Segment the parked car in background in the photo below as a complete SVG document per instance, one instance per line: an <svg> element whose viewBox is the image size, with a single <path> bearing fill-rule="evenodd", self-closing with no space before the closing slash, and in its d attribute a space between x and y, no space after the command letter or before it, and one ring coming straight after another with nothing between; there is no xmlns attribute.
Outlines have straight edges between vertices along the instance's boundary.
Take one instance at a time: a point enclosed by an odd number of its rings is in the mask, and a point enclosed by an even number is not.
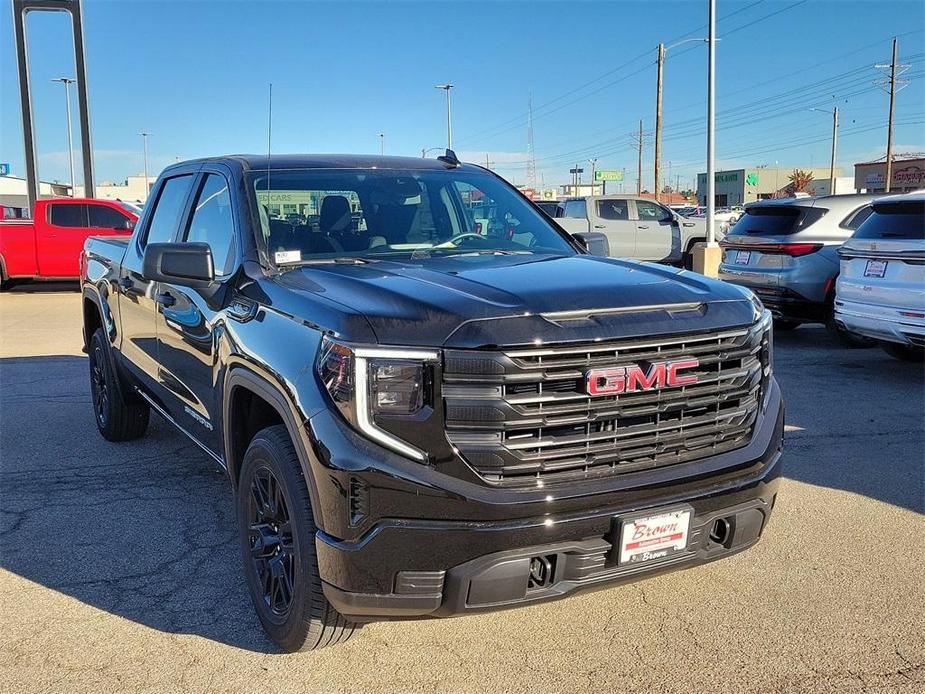
<svg viewBox="0 0 925 694"><path fill-rule="evenodd" d="M117 201L96 199L62 198L36 201L33 219L14 219L0 221L0 281L4 286L15 279L75 279L79 277L79 259L85 240L90 236L129 235L140 216Z"/></svg>
<svg viewBox="0 0 925 694"><path fill-rule="evenodd" d="M610 256L658 262L691 268L694 245L706 241L705 222L686 218L653 200L629 195L609 195L571 198L560 202L555 221L569 233L601 232L607 238Z"/></svg>
<svg viewBox="0 0 925 694"><path fill-rule="evenodd" d="M792 329L805 322L823 322L833 335L845 344L856 346L869 342L840 329L834 319L835 281L839 271L838 248L870 214L870 203L875 196L861 194L764 200L746 205L744 213L721 243L724 252L719 274L720 278L752 289L775 316L775 326L779 329Z"/></svg>
<svg viewBox="0 0 925 694"><path fill-rule="evenodd" d="M559 202L555 200L535 200L534 203L538 208L550 217L555 217L559 204Z"/></svg>
<svg viewBox="0 0 925 694"><path fill-rule="evenodd" d="M899 359L921 361L925 355L925 192L882 198L873 202L871 213L839 250L841 269L836 286L835 321L848 332L876 339L888 353Z"/></svg>
<svg viewBox="0 0 925 694"><path fill-rule="evenodd" d="M15 219L23 219L28 218L27 210L24 208L6 205L0 205L0 220Z"/></svg>

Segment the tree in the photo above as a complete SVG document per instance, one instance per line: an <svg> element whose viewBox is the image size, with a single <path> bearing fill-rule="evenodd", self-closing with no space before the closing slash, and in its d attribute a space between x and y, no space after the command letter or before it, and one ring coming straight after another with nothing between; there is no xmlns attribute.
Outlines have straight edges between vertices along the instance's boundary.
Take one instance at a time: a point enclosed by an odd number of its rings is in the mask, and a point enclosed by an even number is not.
<svg viewBox="0 0 925 694"><path fill-rule="evenodd" d="M787 192L792 196L796 193L810 193L814 177L812 173L797 169L794 169L793 173L788 176L790 183L787 188Z"/></svg>

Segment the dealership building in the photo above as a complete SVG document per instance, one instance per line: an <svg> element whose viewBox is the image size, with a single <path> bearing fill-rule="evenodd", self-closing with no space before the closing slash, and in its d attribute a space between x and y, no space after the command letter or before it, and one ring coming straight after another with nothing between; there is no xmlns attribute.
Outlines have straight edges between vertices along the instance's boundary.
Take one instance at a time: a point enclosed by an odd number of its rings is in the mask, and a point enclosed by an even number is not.
<svg viewBox="0 0 925 694"><path fill-rule="evenodd" d="M720 171L715 173L715 206L722 207L741 205L758 200L771 198L788 187L789 178L795 168L813 174L813 181L808 192L814 195L830 194L830 167L809 168L801 167L776 168L758 167L755 168ZM837 167L835 193L844 193L853 192L853 180L849 177L841 177L841 169ZM697 193L698 203L703 206L707 205L706 188L706 172L697 175Z"/></svg>
<svg viewBox="0 0 925 694"><path fill-rule="evenodd" d="M898 159L894 157L892 165L891 186L891 192L900 193L925 189L925 156ZM880 193L885 191L886 159L883 157L875 161L855 164L854 186L857 191L862 192Z"/></svg>

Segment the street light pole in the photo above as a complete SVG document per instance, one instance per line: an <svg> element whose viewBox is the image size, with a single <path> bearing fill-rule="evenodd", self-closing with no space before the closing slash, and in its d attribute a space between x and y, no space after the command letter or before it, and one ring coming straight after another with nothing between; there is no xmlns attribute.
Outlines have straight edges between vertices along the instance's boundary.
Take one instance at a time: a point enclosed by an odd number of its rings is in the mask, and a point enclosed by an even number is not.
<svg viewBox="0 0 925 694"><path fill-rule="evenodd" d="M384 156L384 137L385 137L384 133L381 132L377 135L380 139L380 154Z"/></svg>
<svg viewBox="0 0 925 694"><path fill-rule="evenodd" d="M596 177L596 168L597 158L593 158L588 160L591 165L591 189L592 195L594 194Z"/></svg>
<svg viewBox="0 0 925 694"><path fill-rule="evenodd" d="M58 82L63 84L65 88L66 103L67 125L68 157L70 173L71 193L72 198L76 196L74 159L73 152L70 99L69 94L69 85L77 82L76 79L63 77L50 80L53 82Z"/></svg>
<svg viewBox="0 0 925 694"><path fill-rule="evenodd" d="M147 139L150 133L143 131L138 134L143 138L143 153L144 169L145 191L146 200L150 191L149 187L148 168L148 160Z"/></svg>
<svg viewBox="0 0 925 694"><path fill-rule="evenodd" d="M446 92L447 108L447 149L452 149L452 126L451 103L451 91L454 85L450 83L439 85L435 85L435 88L444 90Z"/></svg>
<svg viewBox="0 0 925 694"><path fill-rule="evenodd" d="M716 15L715 0L709 0L708 61L708 99L707 132L707 206L706 226L707 242L708 247L715 247L716 243L714 223L715 203L715 143L714 139L715 131L715 29Z"/></svg>
<svg viewBox="0 0 925 694"><path fill-rule="evenodd" d="M694 248L693 261L694 270L710 277L717 277L721 258L721 251L717 243L714 219L715 209L715 45L717 40L715 35L716 23L716 0L709 0L708 43L707 149L706 194L706 246Z"/></svg>

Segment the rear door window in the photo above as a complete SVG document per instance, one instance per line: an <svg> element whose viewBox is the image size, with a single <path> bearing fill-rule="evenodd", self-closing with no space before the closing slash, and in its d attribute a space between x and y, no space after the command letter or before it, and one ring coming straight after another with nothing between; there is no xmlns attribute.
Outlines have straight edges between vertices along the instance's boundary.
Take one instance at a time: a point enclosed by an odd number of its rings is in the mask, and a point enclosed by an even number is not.
<svg viewBox="0 0 925 694"><path fill-rule="evenodd" d="M76 227L85 228L89 226L87 205L83 204L64 203L50 204L49 221L51 225L63 227Z"/></svg>
<svg viewBox="0 0 925 694"><path fill-rule="evenodd" d="M853 237L861 239L925 239L925 201L896 202L875 204L872 213L864 223L860 225Z"/></svg>
<svg viewBox="0 0 925 694"><path fill-rule="evenodd" d="M173 239L178 227L192 183L194 177L190 174L168 178L164 183L158 196L143 244L169 242Z"/></svg>
<svg viewBox="0 0 925 694"><path fill-rule="evenodd" d="M598 202L598 215L601 219L620 221L629 220L628 200L603 200Z"/></svg>
<svg viewBox="0 0 925 694"><path fill-rule="evenodd" d="M842 226L847 229L856 230L871 215L873 208L869 205L857 210L849 215L843 223Z"/></svg>

